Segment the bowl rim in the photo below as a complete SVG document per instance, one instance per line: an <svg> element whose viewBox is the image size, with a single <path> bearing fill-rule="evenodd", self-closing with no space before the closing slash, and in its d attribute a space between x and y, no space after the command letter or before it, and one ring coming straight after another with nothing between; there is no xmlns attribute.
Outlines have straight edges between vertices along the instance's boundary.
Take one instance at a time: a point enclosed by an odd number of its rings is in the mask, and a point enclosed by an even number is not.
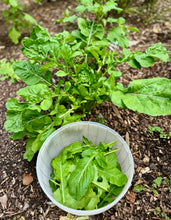
<svg viewBox="0 0 171 220"><path fill-rule="evenodd" d="M88 216L95 215L99 214L108 210L118 203L123 196L125 195L129 188L130 188L134 173L134 162L132 154L130 149L126 142L116 131L111 128L107 126L96 122L86 121L79 121L81 122L76 122L70 123L59 128L50 135L45 141L41 147L38 154L36 164L36 170L38 181L43 191L46 195L56 206L65 211L74 215L83 216ZM83 124L81 125L87 124L99 126L104 128L110 131L116 135L117 135L120 140L124 145L128 153L130 160L131 164L130 169L131 167L131 173L127 183L126 184L123 191L119 194L113 202L108 204L105 206L97 209L89 210L79 210L70 208L56 201L53 196L49 195L48 191L46 189L41 181L41 176L39 171L40 163L40 156L42 152L46 149L46 145L52 137L56 135L56 133L60 132L65 129L69 127L78 124Z"/></svg>

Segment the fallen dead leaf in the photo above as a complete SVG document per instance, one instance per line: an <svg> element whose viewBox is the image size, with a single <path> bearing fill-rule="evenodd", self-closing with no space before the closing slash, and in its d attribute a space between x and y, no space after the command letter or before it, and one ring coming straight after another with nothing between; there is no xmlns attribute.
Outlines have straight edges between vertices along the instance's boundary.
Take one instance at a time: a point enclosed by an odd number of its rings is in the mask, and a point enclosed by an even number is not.
<svg viewBox="0 0 171 220"><path fill-rule="evenodd" d="M33 178L30 174L24 173L23 176L23 185L28 185L33 182Z"/></svg>
<svg viewBox="0 0 171 220"><path fill-rule="evenodd" d="M131 203L131 204L135 202L135 193L133 191L129 190L128 191L126 195L125 194L127 201L127 203Z"/></svg>
<svg viewBox="0 0 171 220"><path fill-rule="evenodd" d="M6 209L7 205L7 202L8 198L6 194L5 194L1 197L0 198L0 202L1 204L3 209Z"/></svg>

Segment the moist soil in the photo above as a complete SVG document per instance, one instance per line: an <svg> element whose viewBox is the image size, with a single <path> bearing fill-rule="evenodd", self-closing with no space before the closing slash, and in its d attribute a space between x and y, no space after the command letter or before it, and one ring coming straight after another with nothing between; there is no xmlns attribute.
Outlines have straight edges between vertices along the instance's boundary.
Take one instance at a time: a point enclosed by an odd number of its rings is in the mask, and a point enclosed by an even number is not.
<svg viewBox="0 0 171 220"><path fill-rule="evenodd" d="M131 110L118 108L109 102L104 102L92 111L84 120L94 121L102 123L108 126L116 131L125 139L131 150L134 159L135 167L134 177L130 188L126 195L111 209L99 215L90 217L90 219L109 220L122 220L171 219L170 184L169 180L171 172L170 161L171 163L170 138L169 134L170 128L170 116L151 117L144 114L135 113ZM25 151L26 141L24 138L19 140L10 140L10 135L5 131L4 126L6 110L5 104L9 98L16 96L16 91L26 85L22 81L11 83L10 80L0 81L0 132L1 136L0 141L0 165L1 169L0 180L0 219L8 219L13 220L17 219L26 220L57 220L68 214L55 206L46 196L39 185L36 173L36 155L30 163L22 159ZM155 22L145 25L134 18L126 16L127 24L139 28L141 34L136 33L130 34L131 45L129 49L133 51L137 49L143 51L149 46L160 41L166 46L168 50L171 43L168 22L164 21L160 23ZM47 2L42 5L30 4L26 1L28 13L38 20L39 24L48 29L51 35L65 30L62 24L55 24L55 20L61 17L64 10L69 6L75 7L73 1L63 1ZM160 62L149 68L133 69L126 64L118 66L118 70L122 71L123 75L120 80L126 87L133 79L157 77L166 77L171 79L171 65L169 63L160 63ZM20 50L22 46L20 43L17 45L12 44L7 35L7 28L2 17L0 17L0 59L5 58L9 59L21 60L25 59ZM168 137L162 138L158 132L150 133L147 126L159 126ZM33 182L27 186L23 184L23 174L30 174L33 178ZM137 193L132 190L136 185L140 185L144 186L144 190ZM154 185L154 180L159 177L162 177L162 183L158 187ZM3 4L0 10L3 11ZM23 36L30 36L27 33Z"/></svg>

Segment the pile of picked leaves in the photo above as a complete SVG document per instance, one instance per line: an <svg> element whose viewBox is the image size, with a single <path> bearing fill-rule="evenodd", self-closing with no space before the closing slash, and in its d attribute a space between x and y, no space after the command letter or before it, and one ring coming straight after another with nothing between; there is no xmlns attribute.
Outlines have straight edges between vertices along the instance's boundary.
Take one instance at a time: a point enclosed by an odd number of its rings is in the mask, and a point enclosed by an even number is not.
<svg viewBox="0 0 171 220"><path fill-rule="evenodd" d="M152 117L142 114L135 113L130 110L124 110L118 107L114 106L109 102L105 102L92 111L91 115L86 116L85 120L101 122L115 130L126 140L133 154L135 165L135 173L131 188L123 199L117 205L106 212L90 218L94 219L169 219L171 206L170 201L170 175L171 171L169 167L170 157L170 138L169 134L170 128L170 116L164 116ZM13 83L8 80L1 82L0 93L1 91L1 121L0 126L1 138L0 142L1 146L1 159L0 163L2 172L0 179L0 219L58 219L62 216L66 216L67 214L53 205L43 193L38 183L35 171L36 157L30 163L23 159L26 143L24 138L13 141L9 139L9 134L5 131L3 127L5 120L6 109L5 104L8 99L16 96L16 91L25 86L21 81ZM132 45L129 49L133 51L138 48L143 51L149 46L160 41L167 46L171 43L169 39L169 28L167 23L157 24L155 23L150 26L138 26L142 34L135 33L131 35L131 39ZM61 10L67 8L65 7L74 3L59 1L48 3L42 6L36 6L31 10L32 16L36 18L40 24L47 28L52 35L57 32L60 32L63 27L62 25L54 25L54 20L61 17ZM125 64L118 67L118 71L123 71L122 82L126 87L133 79L145 78L164 77L171 78L170 73L171 67L169 63L159 63L152 67L135 70ZM3 37L6 30L1 25L2 30L0 40L0 58L14 59L24 60L23 56L20 51L21 45L15 46L9 43L8 39ZM161 129L153 129L154 131L150 134L148 126L155 127L160 127ZM164 136L159 133L164 133Z"/></svg>

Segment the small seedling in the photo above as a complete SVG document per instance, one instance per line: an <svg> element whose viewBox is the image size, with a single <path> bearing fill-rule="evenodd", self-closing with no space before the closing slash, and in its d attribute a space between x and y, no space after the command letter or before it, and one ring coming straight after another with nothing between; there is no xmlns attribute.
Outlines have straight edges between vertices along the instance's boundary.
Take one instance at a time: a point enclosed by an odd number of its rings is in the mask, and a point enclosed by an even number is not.
<svg viewBox="0 0 171 220"><path fill-rule="evenodd" d="M133 189L134 192L138 193L142 191L145 191L146 189L146 187L141 185L136 185Z"/></svg>
<svg viewBox="0 0 171 220"><path fill-rule="evenodd" d="M156 126L157 127L148 126L148 130L150 133L157 132L159 133L161 139L162 138L167 138L167 134L164 133L161 128Z"/></svg>
<svg viewBox="0 0 171 220"><path fill-rule="evenodd" d="M157 177L154 181L153 185L151 185L155 188L161 187L160 186L162 182L162 177Z"/></svg>

